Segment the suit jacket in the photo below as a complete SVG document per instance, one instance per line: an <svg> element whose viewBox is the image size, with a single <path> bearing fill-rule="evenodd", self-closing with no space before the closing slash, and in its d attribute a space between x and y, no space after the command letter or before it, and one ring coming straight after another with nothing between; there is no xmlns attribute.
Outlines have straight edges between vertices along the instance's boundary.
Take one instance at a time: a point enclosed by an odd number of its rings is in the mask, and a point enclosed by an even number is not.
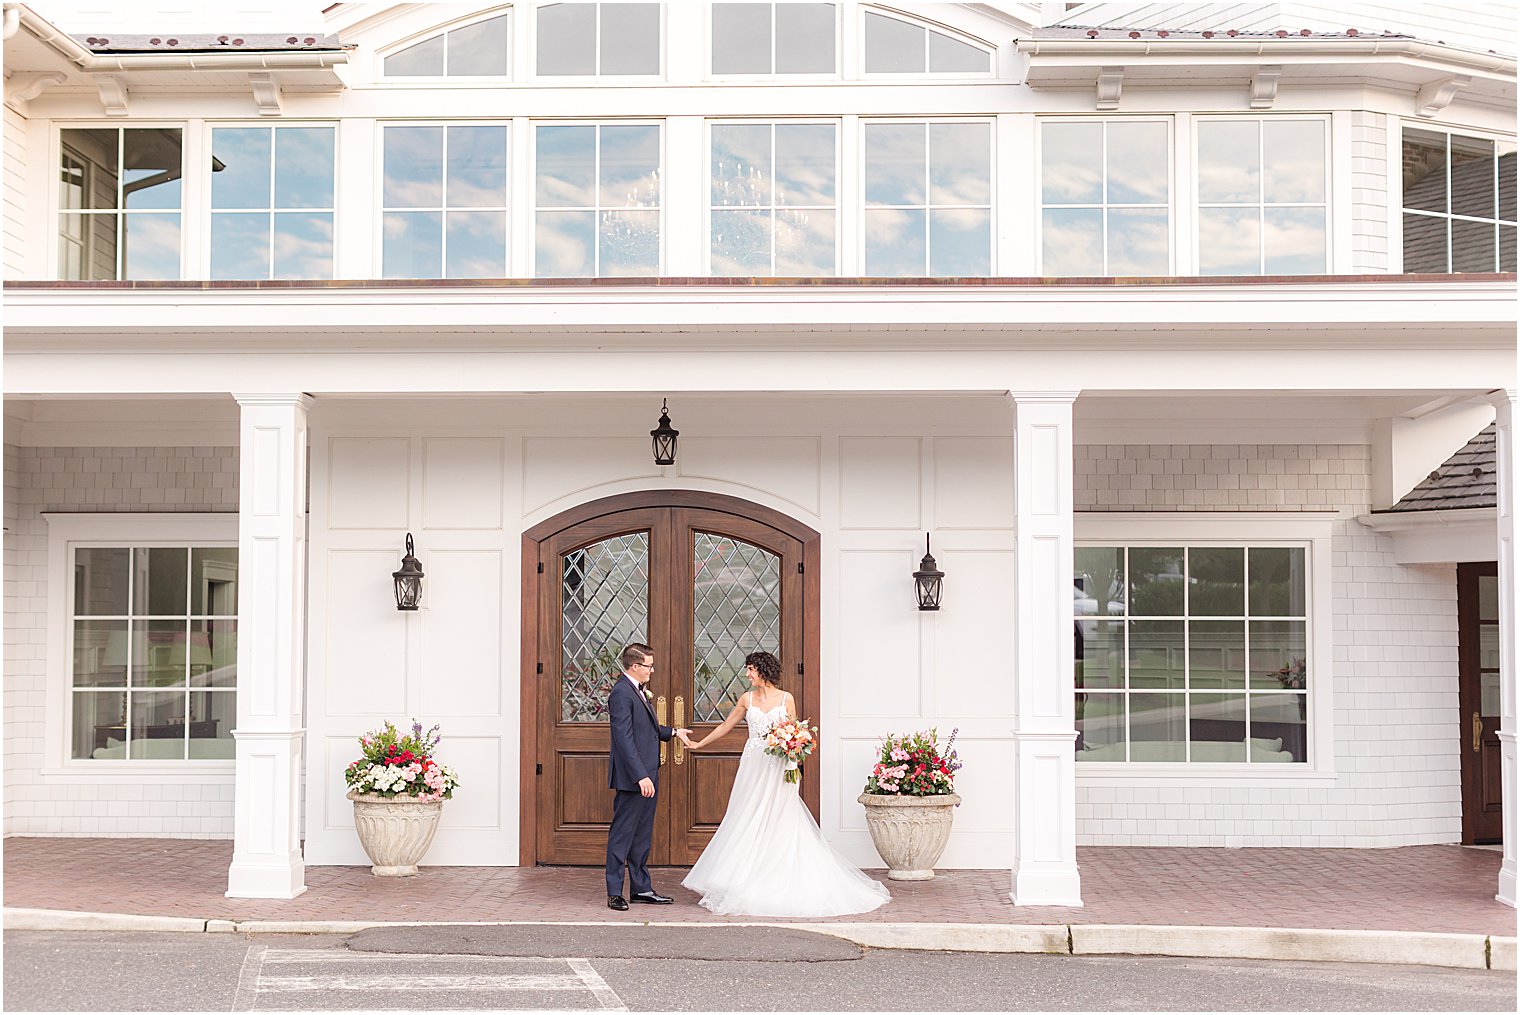
<svg viewBox="0 0 1520 1015"><path fill-rule="evenodd" d="M647 778L657 781L660 742L671 740L675 729L657 723L652 705L626 674L620 674L612 688L608 701L610 741L609 764L609 788L623 791L638 792L640 779Z"/></svg>

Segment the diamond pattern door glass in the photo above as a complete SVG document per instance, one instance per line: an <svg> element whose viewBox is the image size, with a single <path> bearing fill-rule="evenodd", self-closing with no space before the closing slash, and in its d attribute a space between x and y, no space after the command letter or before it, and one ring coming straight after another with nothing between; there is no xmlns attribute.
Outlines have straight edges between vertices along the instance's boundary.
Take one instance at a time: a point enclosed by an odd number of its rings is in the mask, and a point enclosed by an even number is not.
<svg viewBox="0 0 1520 1015"><path fill-rule="evenodd" d="M646 531L613 537L564 554L561 558L561 721L567 723L606 723L606 701L611 682L621 671L619 656L625 644L647 641L649 606L649 536Z"/></svg>
<svg viewBox="0 0 1520 1015"><path fill-rule="evenodd" d="M781 657L781 557L762 548L728 536L696 531L694 535L693 722L720 723L749 685L744 672L744 658L750 652L767 651Z"/></svg>

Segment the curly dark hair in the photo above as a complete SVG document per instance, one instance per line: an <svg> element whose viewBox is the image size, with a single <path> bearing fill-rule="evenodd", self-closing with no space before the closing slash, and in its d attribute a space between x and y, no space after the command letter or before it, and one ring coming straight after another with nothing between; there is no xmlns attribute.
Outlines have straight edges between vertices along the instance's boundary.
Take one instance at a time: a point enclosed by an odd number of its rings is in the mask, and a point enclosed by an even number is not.
<svg viewBox="0 0 1520 1015"><path fill-rule="evenodd" d="M781 682L781 664L775 655L764 651L749 653L745 659L745 666L754 666L762 679L769 685L773 687L779 687Z"/></svg>

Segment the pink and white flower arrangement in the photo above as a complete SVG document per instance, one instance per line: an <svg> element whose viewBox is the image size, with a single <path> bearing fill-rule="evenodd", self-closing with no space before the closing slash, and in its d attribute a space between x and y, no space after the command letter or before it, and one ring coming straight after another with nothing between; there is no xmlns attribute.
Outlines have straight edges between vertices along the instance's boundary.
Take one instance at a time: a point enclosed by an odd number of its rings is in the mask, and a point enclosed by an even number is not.
<svg viewBox="0 0 1520 1015"><path fill-rule="evenodd" d="M904 735L889 734L882 740L878 759L867 782L864 792L870 794L916 796L948 795L954 792L953 782L955 774L962 766L954 747L958 727L952 733L943 750L939 747L936 729Z"/></svg>
<svg viewBox="0 0 1520 1015"><path fill-rule="evenodd" d="M784 778L787 783L796 783L800 780L802 763L816 748L817 729L806 720L786 718L771 726L765 736L765 753L786 759Z"/></svg>
<svg viewBox="0 0 1520 1015"><path fill-rule="evenodd" d="M409 734L400 734L393 723L387 721L381 729L370 732L359 738L363 755L345 768L345 782L349 788L363 794L390 797L402 796L413 797L422 802L451 799L459 783L454 770L437 762L434 755L441 738L439 725L435 725L425 733L420 723L414 721Z"/></svg>

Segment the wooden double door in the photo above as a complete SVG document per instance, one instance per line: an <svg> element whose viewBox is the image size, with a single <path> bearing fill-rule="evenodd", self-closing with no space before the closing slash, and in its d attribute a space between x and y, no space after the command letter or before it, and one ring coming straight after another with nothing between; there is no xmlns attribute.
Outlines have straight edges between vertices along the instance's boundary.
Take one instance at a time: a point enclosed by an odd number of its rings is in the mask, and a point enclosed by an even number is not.
<svg viewBox="0 0 1520 1015"><path fill-rule="evenodd" d="M749 685L743 671L745 654L764 649L781 659L783 687L794 694L804 717L818 716L818 534L788 517L751 503L703 493L647 492L592 502L540 525L524 536L523 863L602 865L614 794L608 787L609 726L606 711L609 688L620 675L619 654L627 643L642 642L654 648L656 669L649 685L662 724L689 727L698 739L720 724ZM747 731L742 723L722 739L694 753L673 740L662 750L652 864L685 865L695 862L723 816ZM802 797L817 817L818 780L809 772L802 783Z"/></svg>

